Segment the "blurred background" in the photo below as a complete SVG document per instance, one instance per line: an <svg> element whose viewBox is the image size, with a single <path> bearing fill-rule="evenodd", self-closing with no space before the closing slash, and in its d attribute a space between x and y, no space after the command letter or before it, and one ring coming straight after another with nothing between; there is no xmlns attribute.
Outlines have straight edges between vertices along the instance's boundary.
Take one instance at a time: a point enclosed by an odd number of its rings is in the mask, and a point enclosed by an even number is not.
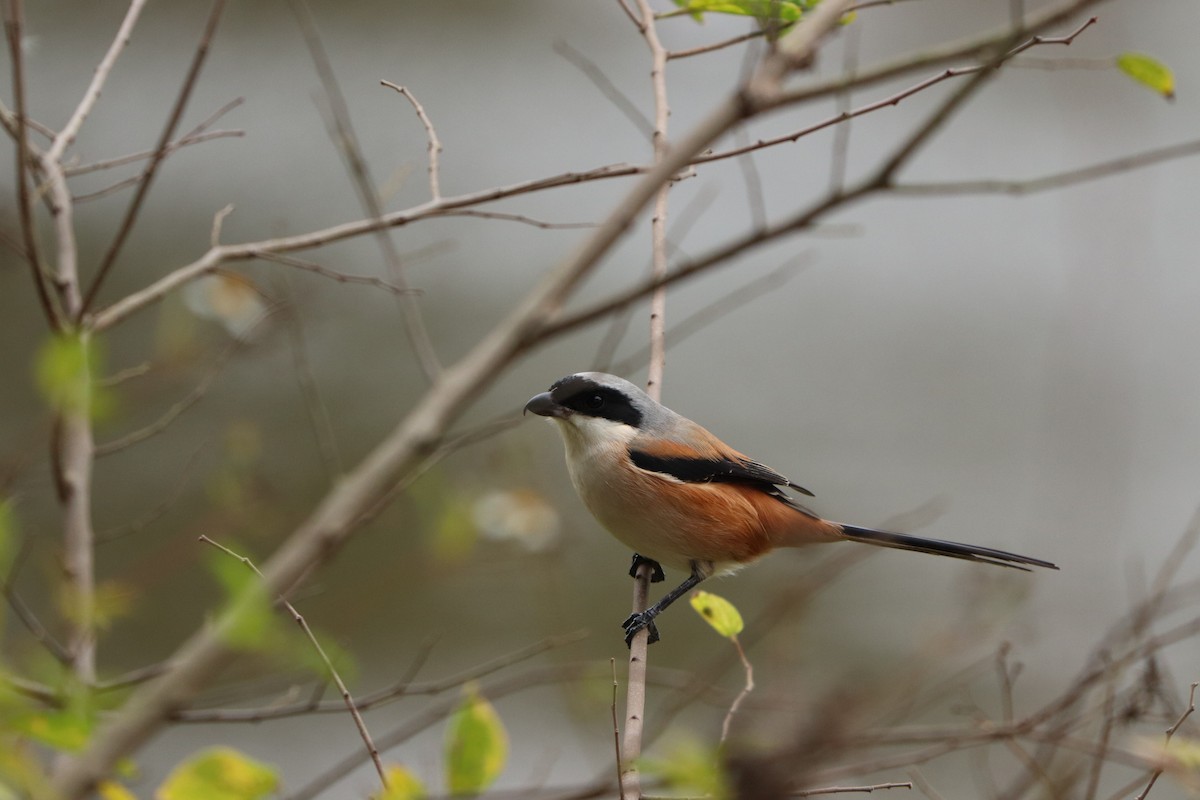
<svg viewBox="0 0 1200 800"><path fill-rule="evenodd" d="M814 508L830 518L872 526L896 517L927 534L1032 554L1061 564L1062 572L1022 575L889 550L858 564L762 634L750 652L760 687L743 723L752 739L777 724L763 708L803 708L845 681L873 687L967 672L934 697L919 719L954 719L958 705L995 703L990 654L1005 640L1024 667L1016 692L1019 711L1063 690L1108 627L1138 599L1200 504L1200 228L1195 221L1200 159L1188 158L1032 196L882 197L843 210L816 231L774 243L670 292L668 328L698 313L708 321L669 350L663 402L815 492ZM112 410L97 428L101 444L145 427L207 387L161 434L98 460L95 479L98 573L128 604L100 641L100 671L108 677L167 656L221 600L200 533L265 559L344 469L356 464L425 390L389 292L264 262L233 265L246 281L202 282L135 316L103 338L107 374L147 367L111 389ZM496 700L514 745L502 786L582 782L611 762L610 659L625 657L618 624L629 611L628 554L590 519L570 489L556 432L532 418L452 454L411 487L312 579L296 603L309 620L352 656L356 692L389 685L421 663L417 679L442 678L560 633L591 632L539 661L595 667L583 689L546 685ZM407 103L380 79L410 87L433 121L443 145L441 183L445 196L651 157L649 138L577 66L585 58L648 117L653 115L647 47L616 3L551 0L434 3L311 2L372 177L390 211L427 200L426 134ZM301 233L363 216L329 123L329 104L287 4L259 1L230 4L180 130L243 98L211 128L245 132L180 149L166 161L101 301L107 304L203 254L216 212L232 203L220 236L227 244ZM1030 57L1085 59L1075 70L1013 66L988 85L901 175L903 181L1036 178L1196 137L1199 8L1185 0L1101 5L1098 22L1069 48L1035 48ZM493 219L443 218L393 230L439 353L448 362L463 354L588 233ZM50 417L31 376L46 334L24 266L0 249L0 468L29 548L15 585L31 608L53 621L60 526L47 457ZM199 37L207 4L161 3L149 7L74 148L83 164L153 148ZM28 103L32 117L57 129L70 114L125 11L124 3L44 0L27 8ZM333 715L252 726L183 726L161 736L137 758L148 788L185 754L222 741L278 766L293 788L360 746L349 720ZM995 0L925 0L867 9L822 52L813 74L836 75L850 58L865 66L1005 24L1012 4ZM751 227L757 196L745 164L732 159L703 167L672 192L672 243L680 256L702 254ZM612 326L597 324L528 355L475 402L459 431L514 413L557 377L593 367ZM752 156L768 218L780 219L830 186L834 129ZM737 47L669 64L672 133L681 135L739 80L746 50ZM946 84L853 122L845 152L849 177L869 173L953 86ZM624 193L630 178L525 195L488 208L552 223L596 223ZM832 554L785 552L711 587L754 618ZM665 615L653 666L696 671L729 648L684 605ZM306 678L264 658L249 658L204 699L211 705L272 703ZM578 306L639 280L649 263L648 215L577 295ZM128 190L81 204L76 212L83 270L94 268L127 204ZM1173 104L1095 62L1128 51L1146 51L1174 68L1179 96ZM302 255L335 271L386 278L378 245L367 237ZM660 24L672 50L720 40L749 30L747 20L679 18ZM744 130L746 141L798 130L839 110L831 100L772 115ZM440 727L389 753L438 786ZM1177 694L1200 677L1200 646L1189 640L1168 653L1166 691ZM924 768L941 789L970 792L980 765L956 756ZM614 354L644 380L645 307L639 306ZM46 657L11 618L3 642L10 661L35 671ZM693 705L679 721L711 741L725 712L721 703ZM2 161L4 234L18 235L11 156ZM383 732L421 707L417 699L376 712L367 723ZM77 195L105 189L136 166L78 177ZM920 75L853 94L851 108L911 86ZM363 796L374 782L365 768L325 796ZM734 668L714 683L735 692L742 678ZM672 697L664 686L651 692L651 707Z"/></svg>

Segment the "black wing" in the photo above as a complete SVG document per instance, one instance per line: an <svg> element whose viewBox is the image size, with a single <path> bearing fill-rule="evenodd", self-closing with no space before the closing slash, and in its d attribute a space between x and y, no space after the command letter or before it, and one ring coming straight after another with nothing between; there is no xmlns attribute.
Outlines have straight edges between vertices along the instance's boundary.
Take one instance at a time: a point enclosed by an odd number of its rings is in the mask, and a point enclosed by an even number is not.
<svg viewBox="0 0 1200 800"><path fill-rule="evenodd" d="M813 496L810 491L793 483L786 477L758 462L748 459L716 458L699 458L679 456L660 456L631 448L629 452L632 461L639 469L669 475L681 481L690 483L721 482L738 483L751 486L807 514L813 513L797 503L779 489L780 485L809 496Z"/></svg>

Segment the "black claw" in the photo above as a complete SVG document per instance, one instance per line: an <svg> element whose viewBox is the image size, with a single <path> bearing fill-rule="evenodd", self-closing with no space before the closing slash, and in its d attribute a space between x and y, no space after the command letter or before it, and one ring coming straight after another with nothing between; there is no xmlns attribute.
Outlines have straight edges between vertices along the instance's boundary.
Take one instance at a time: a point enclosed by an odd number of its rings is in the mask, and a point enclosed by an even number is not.
<svg viewBox="0 0 1200 800"><path fill-rule="evenodd" d="M652 616L648 616L645 612L630 615L621 626L626 630L625 640L627 647L631 647L633 639L643 629L649 630L647 644L652 644L660 640L660 636Z"/></svg>
<svg viewBox="0 0 1200 800"><path fill-rule="evenodd" d="M644 557L634 552L629 573L630 577L636 577L639 566L643 564L649 565L652 568L651 583L661 582L665 580L665 574L660 564L654 560Z"/></svg>

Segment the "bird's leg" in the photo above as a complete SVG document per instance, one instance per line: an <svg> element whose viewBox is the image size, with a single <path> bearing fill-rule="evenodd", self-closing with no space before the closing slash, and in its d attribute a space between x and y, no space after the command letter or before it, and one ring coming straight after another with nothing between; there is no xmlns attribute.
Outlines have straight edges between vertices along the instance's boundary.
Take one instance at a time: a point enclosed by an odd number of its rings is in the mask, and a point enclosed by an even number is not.
<svg viewBox="0 0 1200 800"><path fill-rule="evenodd" d="M625 640L629 647L635 635L644 628L649 630L648 643L654 643L660 639L654 620L661 612L713 573L712 564L707 562L692 561L692 573L678 586L667 593L656 603L644 611L630 615L622 625L626 632Z"/></svg>
<svg viewBox="0 0 1200 800"><path fill-rule="evenodd" d="M637 553L633 553L632 562L629 572L630 577L637 577L637 572L640 565L645 564L651 568L652 572L650 580L653 583L661 582L665 580L665 574L660 564L654 560L644 557Z"/></svg>

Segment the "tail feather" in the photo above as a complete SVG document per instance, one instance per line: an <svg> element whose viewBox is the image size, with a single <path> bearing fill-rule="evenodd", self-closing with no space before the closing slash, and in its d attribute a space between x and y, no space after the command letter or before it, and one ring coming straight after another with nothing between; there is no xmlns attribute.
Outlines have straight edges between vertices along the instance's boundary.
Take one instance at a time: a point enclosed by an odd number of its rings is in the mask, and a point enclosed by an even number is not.
<svg viewBox="0 0 1200 800"><path fill-rule="evenodd" d="M948 541L918 537L911 535L841 524L843 534L849 539L881 546L933 554L1028 571L1032 571L1029 567L1040 567L1058 570L1058 566L1051 562L996 549Z"/></svg>

